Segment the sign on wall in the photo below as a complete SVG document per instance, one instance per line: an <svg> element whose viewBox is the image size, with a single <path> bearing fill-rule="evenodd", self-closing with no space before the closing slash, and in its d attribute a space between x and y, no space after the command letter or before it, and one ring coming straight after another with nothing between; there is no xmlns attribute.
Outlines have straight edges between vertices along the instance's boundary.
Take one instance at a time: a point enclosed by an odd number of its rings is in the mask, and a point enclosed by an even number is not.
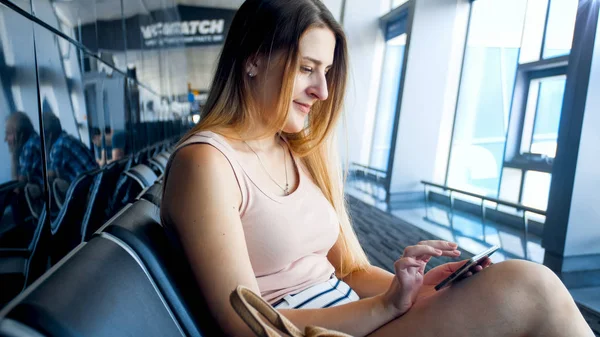
<svg viewBox="0 0 600 337"><path fill-rule="evenodd" d="M99 21L81 26L83 44L90 49L95 52L99 49L119 51L135 49L146 49L193 46L214 45L223 43L236 11L229 9L211 8L179 5L175 8L151 12L151 15L137 15L121 20ZM122 29L126 30L124 35Z"/></svg>

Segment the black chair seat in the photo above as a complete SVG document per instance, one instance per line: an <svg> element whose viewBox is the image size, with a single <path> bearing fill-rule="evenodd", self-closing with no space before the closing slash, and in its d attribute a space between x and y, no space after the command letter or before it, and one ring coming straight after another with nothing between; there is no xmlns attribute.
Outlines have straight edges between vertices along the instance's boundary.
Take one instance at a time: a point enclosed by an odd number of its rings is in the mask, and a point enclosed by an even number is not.
<svg viewBox="0 0 600 337"><path fill-rule="evenodd" d="M215 335L214 331L220 331L208 310L187 259L182 250L176 237L160 224L160 211L157 206L146 200L140 200L127 206L127 209L112 219L95 234L109 233L120 239L133 249L148 268L148 271L165 297L187 334L191 336L198 336L211 330L211 335Z"/></svg>
<svg viewBox="0 0 600 337"><path fill-rule="evenodd" d="M162 184L157 182L151 186L145 189L140 193L136 199L143 199L149 201L155 205L160 207L162 196L163 188Z"/></svg>
<svg viewBox="0 0 600 337"><path fill-rule="evenodd" d="M104 234L79 247L65 260L53 268L29 289L6 306L0 313L0 319L6 318L13 322L17 322L46 336L86 337L131 336L185 336L186 334L146 269L129 247L110 234Z"/></svg>

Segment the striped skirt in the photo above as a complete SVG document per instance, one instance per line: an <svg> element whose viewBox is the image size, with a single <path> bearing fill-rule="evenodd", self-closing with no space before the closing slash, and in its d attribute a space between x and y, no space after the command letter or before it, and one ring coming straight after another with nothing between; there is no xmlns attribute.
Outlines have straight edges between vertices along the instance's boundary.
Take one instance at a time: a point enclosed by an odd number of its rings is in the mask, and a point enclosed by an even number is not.
<svg viewBox="0 0 600 337"><path fill-rule="evenodd" d="M310 287L296 294L286 296L272 305L277 309L304 309L325 308L344 304L359 300L359 296L351 289L349 285L333 276L327 281Z"/></svg>

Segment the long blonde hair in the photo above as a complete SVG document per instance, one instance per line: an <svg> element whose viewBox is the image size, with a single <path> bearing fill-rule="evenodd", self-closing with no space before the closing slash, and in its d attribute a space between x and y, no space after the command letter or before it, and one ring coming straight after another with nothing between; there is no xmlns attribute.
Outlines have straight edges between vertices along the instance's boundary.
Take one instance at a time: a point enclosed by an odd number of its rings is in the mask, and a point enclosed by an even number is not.
<svg viewBox="0 0 600 337"><path fill-rule="evenodd" d="M295 78L299 64L299 42L303 33L313 27L327 27L334 33L336 40L333 64L326 76L328 85L329 99L313 104L307 126L301 133L285 133L292 152L301 159L317 185L335 209L340 223L340 233L338 244L341 261L334 263L338 276L343 277L356 270L363 270L370 264L352 228L347 210L343 190L344 179L333 136L336 123L340 116L346 85L348 59L345 35L341 27L320 0L247 0L236 13L220 56L214 79L199 123L181 140L180 144L197 132L208 130L217 132L229 129L238 134L254 129L260 122L262 127L267 123L266 132L272 134L280 131L285 124L291 102ZM258 54L269 58L273 52L281 52L283 65L283 79L275 114L267 121L256 101L250 94L251 79L246 74L246 63ZM168 170L165 175L166 185Z"/></svg>

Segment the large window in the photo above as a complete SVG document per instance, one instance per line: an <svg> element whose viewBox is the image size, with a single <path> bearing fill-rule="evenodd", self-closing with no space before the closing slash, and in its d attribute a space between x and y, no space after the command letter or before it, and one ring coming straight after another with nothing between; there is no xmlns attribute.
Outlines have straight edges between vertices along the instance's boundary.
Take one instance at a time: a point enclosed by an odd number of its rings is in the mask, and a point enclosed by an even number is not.
<svg viewBox="0 0 600 337"><path fill-rule="evenodd" d="M447 185L485 195L496 197L542 209L546 207L553 160L555 155L565 84L567 80L566 71L572 40L578 0L478 0L473 2L467 43L464 60L447 176Z"/></svg>
<svg viewBox="0 0 600 337"><path fill-rule="evenodd" d="M396 114L401 72L406 44L406 34L404 33L387 41L386 45L378 104L369 166L382 170L387 170L391 145L392 134L395 114Z"/></svg>
<svg viewBox="0 0 600 337"><path fill-rule="evenodd" d="M496 195L498 187L510 111L511 100L518 60L527 1L513 0L491 1L481 0L473 3L472 14L463 66L463 71L456 113L447 184L451 186L486 195Z"/></svg>

